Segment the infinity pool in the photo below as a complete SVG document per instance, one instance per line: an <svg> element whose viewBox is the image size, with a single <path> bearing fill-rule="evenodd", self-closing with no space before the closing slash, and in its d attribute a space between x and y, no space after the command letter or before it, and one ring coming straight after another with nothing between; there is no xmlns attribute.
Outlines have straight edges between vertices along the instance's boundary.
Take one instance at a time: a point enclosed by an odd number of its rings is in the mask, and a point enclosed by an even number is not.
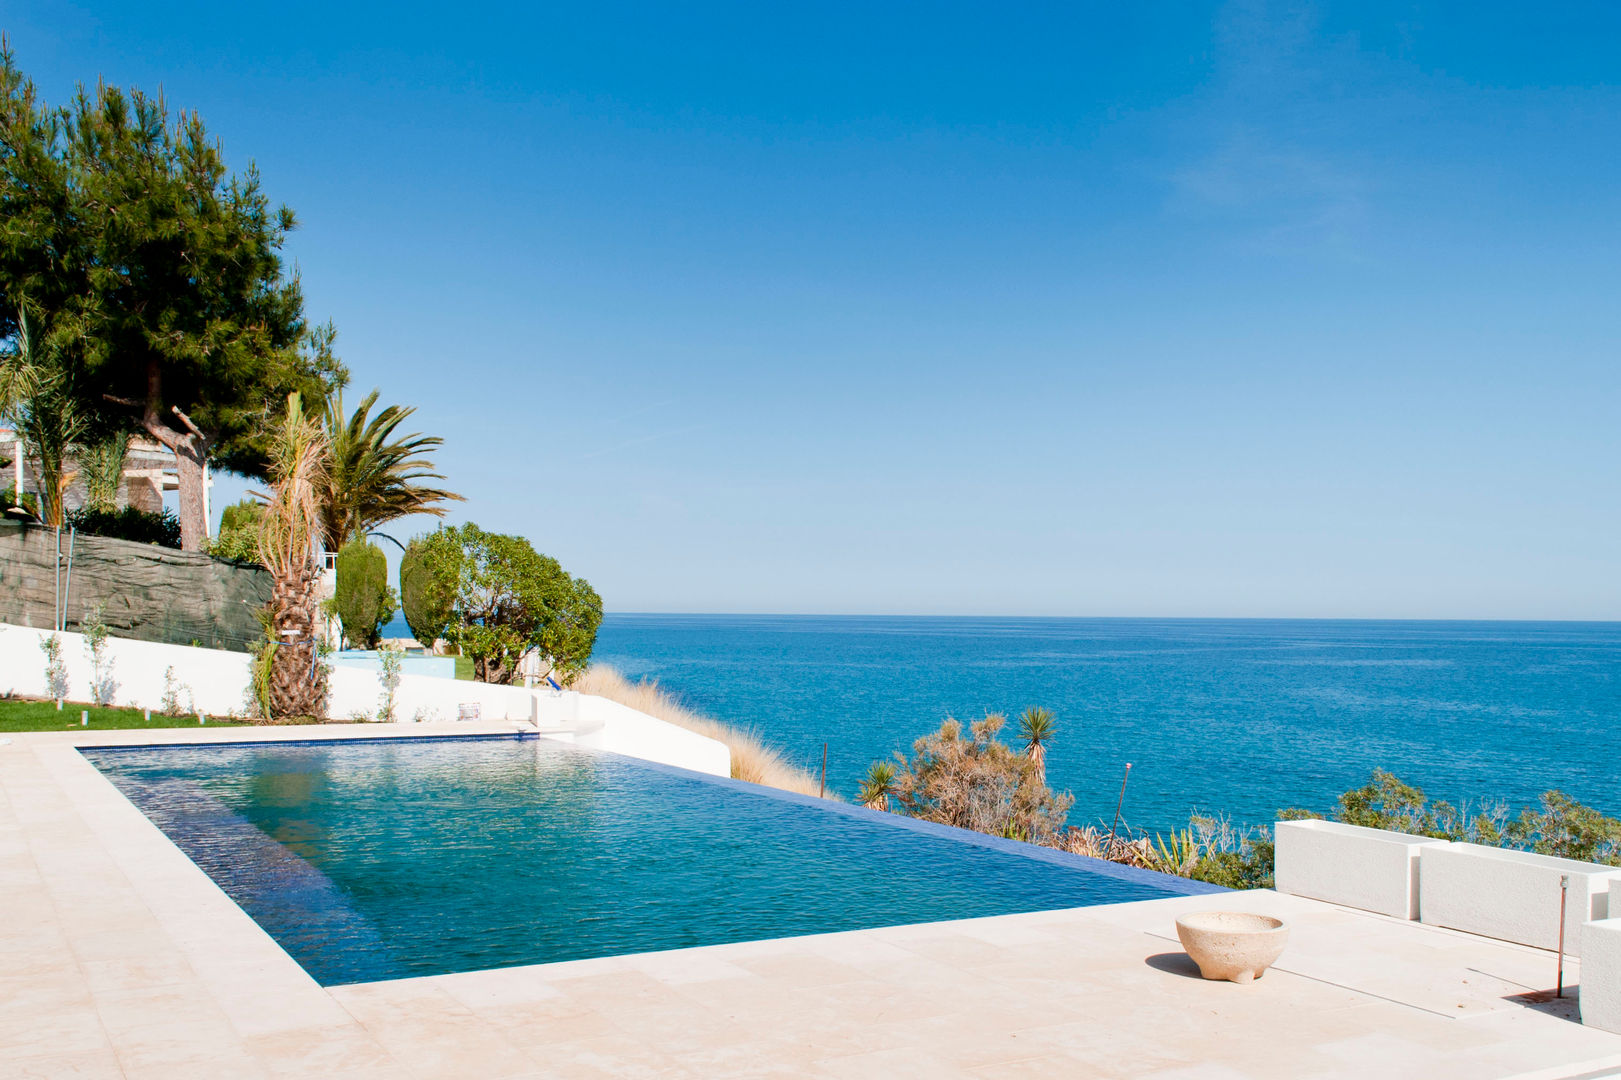
<svg viewBox="0 0 1621 1080"><path fill-rule="evenodd" d="M534 738L495 737L85 749L84 754L321 984L332 985L880 926L1159 898L1212 887L860 809L791 796Z"/></svg>

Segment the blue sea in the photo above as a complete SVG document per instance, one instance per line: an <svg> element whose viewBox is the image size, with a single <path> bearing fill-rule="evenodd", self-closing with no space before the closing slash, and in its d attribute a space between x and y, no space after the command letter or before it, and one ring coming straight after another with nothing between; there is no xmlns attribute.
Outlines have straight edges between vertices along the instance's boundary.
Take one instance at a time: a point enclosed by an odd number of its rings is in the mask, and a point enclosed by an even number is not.
<svg viewBox="0 0 1621 1080"><path fill-rule="evenodd" d="M826 743L828 787L849 798L869 763L904 750L950 715L968 721L996 711L1010 715L1037 704L1056 712L1060 731L1048 757L1049 781L1077 797L1071 823L1110 821L1128 761L1125 819L1150 832L1183 825L1193 811L1228 815L1236 824L1270 822L1279 807L1331 810L1336 796L1382 767L1453 803L1504 799L1517 808L1556 787L1611 814L1621 814L1621 623L1433 622L652 615L614 614L605 619L594 656L634 678L653 678L695 709L756 730L806 768L819 769Z"/></svg>

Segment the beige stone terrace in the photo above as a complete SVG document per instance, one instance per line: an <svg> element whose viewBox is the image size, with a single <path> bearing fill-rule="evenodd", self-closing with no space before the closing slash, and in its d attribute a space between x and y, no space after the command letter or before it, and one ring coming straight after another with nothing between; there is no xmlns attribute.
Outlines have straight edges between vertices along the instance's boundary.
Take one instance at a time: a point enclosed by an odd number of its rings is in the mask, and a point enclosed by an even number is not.
<svg viewBox="0 0 1621 1080"><path fill-rule="evenodd" d="M13 735L0 749L0 1077L244 1077L401 1078L826 1076L831 1077L1147 1077L1220 1080L1275 1077L1584 1078L1621 1073L1621 1038L1575 1024L1568 1005L1529 1003L1519 995L1553 986L1552 954L1266 892L1205 896L816 936L322 989L75 750L75 745L353 736L386 733L377 726ZM1174 939L1173 916L1191 907L1236 907L1278 914L1293 922L1292 942L1277 967L1252 986L1200 981ZM509 731L511 725L417 725L397 735Z"/></svg>

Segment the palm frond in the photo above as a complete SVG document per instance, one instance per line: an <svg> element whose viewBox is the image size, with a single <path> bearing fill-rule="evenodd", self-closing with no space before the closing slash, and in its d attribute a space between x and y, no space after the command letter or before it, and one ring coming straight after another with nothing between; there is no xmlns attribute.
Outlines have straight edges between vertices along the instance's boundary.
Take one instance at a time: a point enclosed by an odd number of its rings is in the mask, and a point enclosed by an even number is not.
<svg viewBox="0 0 1621 1080"><path fill-rule="evenodd" d="M331 446L331 465L321 489L323 542L334 551L350 540L369 534L378 526L398 518L416 514L445 515L447 502L462 500L460 495L430 483L445 478L432 469L428 453L443 444L442 438L415 433L398 434L400 427L416 410L391 404L372 415L379 395L375 389L346 415L341 387L324 402L323 425Z"/></svg>

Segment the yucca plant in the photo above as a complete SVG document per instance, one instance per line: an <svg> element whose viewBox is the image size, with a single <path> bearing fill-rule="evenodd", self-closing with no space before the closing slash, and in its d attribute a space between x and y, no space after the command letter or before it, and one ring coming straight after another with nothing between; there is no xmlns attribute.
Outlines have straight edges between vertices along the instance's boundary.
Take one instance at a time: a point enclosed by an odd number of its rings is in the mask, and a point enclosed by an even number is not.
<svg viewBox="0 0 1621 1080"><path fill-rule="evenodd" d="M893 793L897 773L894 765L887 762L875 762L870 767L861 785L858 795L858 801L864 806L870 809L885 811L889 810L889 797Z"/></svg>
<svg viewBox="0 0 1621 1080"><path fill-rule="evenodd" d="M1148 850L1148 868L1165 873L1187 877L1199 860L1201 852L1191 830L1172 831L1168 841L1156 834L1154 845Z"/></svg>
<svg viewBox="0 0 1621 1080"><path fill-rule="evenodd" d="M1050 710L1040 707L1030 707L1019 717L1020 737L1025 743L1026 754L1038 779L1045 782L1045 758L1047 746L1056 734L1056 718Z"/></svg>
<svg viewBox="0 0 1621 1080"><path fill-rule="evenodd" d="M462 496L423 482L445 479L430 468L427 452L442 444L442 438L414 433L399 435L397 430L415 411L412 407L390 406L371 416L379 394L375 389L361 401L353 413L346 415L341 388L326 399L321 423L330 449L330 464L318 484L323 545L334 552L352 540L364 538L386 522L417 513L443 517L447 501L460 501Z"/></svg>
<svg viewBox="0 0 1621 1080"><path fill-rule="evenodd" d="M321 422L304 414L299 393L289 394L285 417L272 442L269 472L272 483L260 524L259 557L273 577L267 637L270 641L268 703L271 720L324 717L326 703L326 674L317 657L317 601L315 592L320 570L313 554L322 515L318 494L328 468L328 444Z"/></svg>

